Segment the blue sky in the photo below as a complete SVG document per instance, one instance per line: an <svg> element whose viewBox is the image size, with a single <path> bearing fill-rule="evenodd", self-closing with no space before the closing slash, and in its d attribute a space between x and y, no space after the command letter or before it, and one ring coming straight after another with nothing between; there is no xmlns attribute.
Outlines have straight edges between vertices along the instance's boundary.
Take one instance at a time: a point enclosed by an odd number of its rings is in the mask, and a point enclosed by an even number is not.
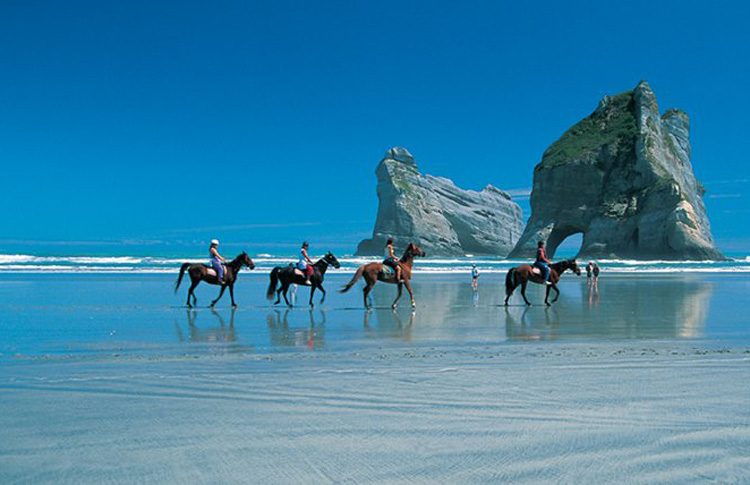
<svg viewBox="0 0 750 485"><path fill-rule="evenodd" d="M55 241L74 246L121 240L153 245L200 242L212 236L241 244L295 247L301 238L349 247L371 231L377 207L374 170L383 153L394 144L408 147L423 172L449 177L462 187L479 189L488 183L521 192L531 186L532 171L547 146L595 108L600 97L633 88L640 79L648 79L662 108L683 108L691 117L693 161L697 176L709 188L706 201L719 247L729 252L750 251L750 170L746 157L750 37L747 27L750 7L741 2L319 2L105 2L97 1L39 2L31 0L0 5L0 152L5 180L0 197L0 249ZM518 197L528 218L528 201Z"/></svg>

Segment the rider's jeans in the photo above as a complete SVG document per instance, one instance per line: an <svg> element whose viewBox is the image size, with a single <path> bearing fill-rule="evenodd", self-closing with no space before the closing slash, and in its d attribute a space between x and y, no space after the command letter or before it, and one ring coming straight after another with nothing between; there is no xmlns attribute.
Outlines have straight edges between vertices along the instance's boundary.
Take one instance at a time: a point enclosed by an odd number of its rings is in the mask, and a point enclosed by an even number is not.
<svg viewBox="0 0 750 485"><path fill-rule="evenodd" d="M224 268L221 262L218 258L214 257L210 259L210 261L212 268L217 272L218 276L219 279L223 280L224 276Z"/></svg>

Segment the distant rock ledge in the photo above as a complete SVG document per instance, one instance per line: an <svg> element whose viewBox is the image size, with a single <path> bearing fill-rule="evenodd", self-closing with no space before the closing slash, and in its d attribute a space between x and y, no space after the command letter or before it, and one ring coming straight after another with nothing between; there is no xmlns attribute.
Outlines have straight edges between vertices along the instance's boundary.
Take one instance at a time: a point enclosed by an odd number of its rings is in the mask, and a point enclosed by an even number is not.
<svg viewBox="0 0 750 485"><path fill-rule="evenodd" d="M646 81L641 81L634 90L603 98L594 112L571 128L546 150L540 163L535 167L531 203L531 216L520 240L510 256L517 258L533 258L538 239L547 241L548 255L553 255L559 244L570 235L582 232L583 238L579 256L586 258L662 259L677 260L719 260L725 258L715 247L703 199L704 188L695 178L692 165L688 115L681 110L670 109L661 117L654 93Z"/></svg>
<svg viewBox="0 0 750 485"><path fill-rule="evenodd" d="M507 193L490 185L480 192L460 189L447 179L420 174L414 158L405 147L395 147L388 150L376 170L378 180L377 191L379 206L373 236L360 242L356 255L383 255L387 238L391 236L400 250L413 241L425 250L429 256L461 256L468 254L505 256L514 246L523 230L522 211Z"/></svg>

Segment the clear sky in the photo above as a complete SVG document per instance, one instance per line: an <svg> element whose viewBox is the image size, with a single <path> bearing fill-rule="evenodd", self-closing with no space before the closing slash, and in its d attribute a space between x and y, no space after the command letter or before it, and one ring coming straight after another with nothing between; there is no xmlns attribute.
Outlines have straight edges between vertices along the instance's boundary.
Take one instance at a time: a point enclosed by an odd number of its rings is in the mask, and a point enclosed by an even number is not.
<svg viewBox="0 0 750 485"><path fill-rule="evenodd" d="M448 177L462 187L480 189L488 183L520 192L531 187L532 171L544 152L567 128L594 110L601 96L632 89L641 78L649 80L661 108L680 107L691 116L693 163L697 176L708 187L707 206L719 247L729 252L750 251L750 166L747 155L750 72L750 8L746 2L604 2L282 1L194 2L69 0L64 2L21 1L0 3L0 153L4 181L0 197L0 247L34 241L151 241L158 244L218 237L226 241L297 245L301 238L353 246L372 229L377 207L374 169L388 147L401 144L413 153L422 172ZM528 201L518 197L528 218Z"/></svg>

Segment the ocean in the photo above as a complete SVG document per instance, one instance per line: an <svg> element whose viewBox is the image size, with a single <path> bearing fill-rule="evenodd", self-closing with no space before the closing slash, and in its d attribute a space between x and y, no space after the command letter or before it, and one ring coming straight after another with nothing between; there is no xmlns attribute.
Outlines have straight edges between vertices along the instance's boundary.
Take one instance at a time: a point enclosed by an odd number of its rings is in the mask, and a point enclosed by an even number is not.
<svg viewBox="0 0 750 485"><path fill-rule="evenodd" d="M175 254L164 256L114 254L100 255L55 255L35 254L29 253L19 254L0 254L0 273L174 273L183 262L206 263L208 258ZM713 273L717 272L742 273L750 272L750 255L736 255L728 261L652 261L630 260L596 260L604 272L619 273L677 273L692 272ZM477 264L481 272L488 273L504 272L513 266L530 262L526 260L511 260L502 258L465 256L461 258L419 258L415 264L415 272L446 273L469 273L472 264ZM256 272L267 272L275 266L284 266L297 260L291 255L262 253L251 255L256 266ZM349 273L362 264L382 260L377 257L359 257L348 254L337 255L342 267L338 270L330 269L334 273ZM560 253L556 259L574 256ZM579 260L582 269L587 261ZM320 255L312 254L314 261Z"/></svg>

